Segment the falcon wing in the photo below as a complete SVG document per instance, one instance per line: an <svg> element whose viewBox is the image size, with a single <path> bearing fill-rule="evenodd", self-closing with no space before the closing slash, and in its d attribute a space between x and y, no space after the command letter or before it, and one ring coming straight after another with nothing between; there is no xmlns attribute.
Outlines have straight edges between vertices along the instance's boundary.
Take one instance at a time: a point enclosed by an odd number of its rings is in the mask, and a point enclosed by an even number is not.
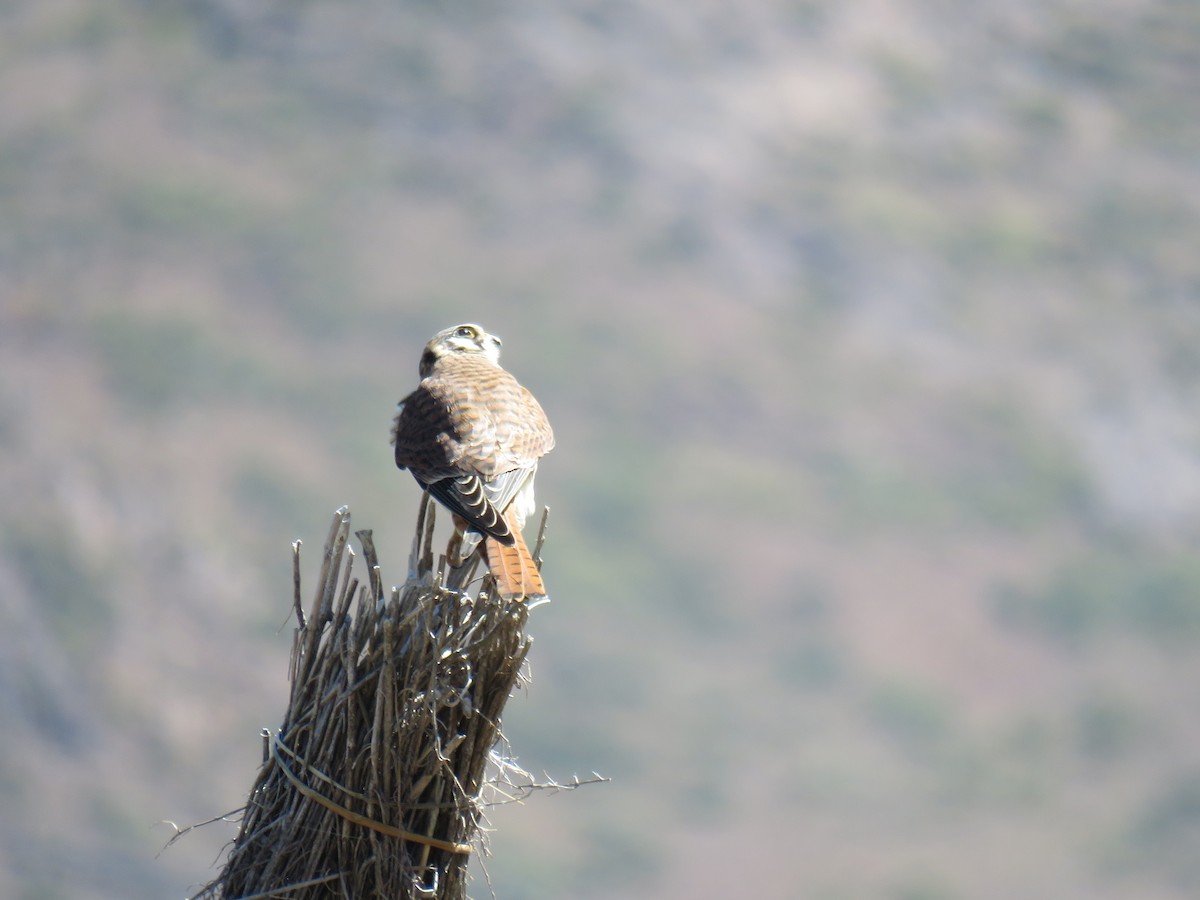
<svg viewBox="0 0 1200 900"><path fill-rule="evenodd" d="M500 507L489 500L487 484L474 474L439 479L428 483L414 473L419 483L436 499L452 512L460 516L478 530L495 538L504 544L512 544L514 539L507 523L499 511Z"/></svg>

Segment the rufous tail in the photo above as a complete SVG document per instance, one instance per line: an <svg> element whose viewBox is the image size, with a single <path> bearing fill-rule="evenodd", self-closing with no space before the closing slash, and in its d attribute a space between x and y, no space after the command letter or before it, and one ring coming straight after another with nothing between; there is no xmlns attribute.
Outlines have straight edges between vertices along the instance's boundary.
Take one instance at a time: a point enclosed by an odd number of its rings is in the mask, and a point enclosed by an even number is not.
<svg viewBox="0 0 1200 900"><path fill-rule="evenodd" d="M513 599L521 597L538 597L546 595L545 587L513 513L509 510L504 514L515 540L512 545L504 545L490 536L484 539L484 551L489 569L496 582L498 593L505 599Z"/></svg>

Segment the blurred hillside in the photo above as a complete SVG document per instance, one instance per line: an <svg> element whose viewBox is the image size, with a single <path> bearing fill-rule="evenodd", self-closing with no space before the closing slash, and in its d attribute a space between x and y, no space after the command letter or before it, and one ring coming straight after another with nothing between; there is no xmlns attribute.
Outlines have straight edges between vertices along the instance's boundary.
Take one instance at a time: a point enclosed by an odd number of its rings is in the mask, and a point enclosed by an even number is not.
<svg viewBox="0 0 1200 900"><path fill-rule="evenodd" d="M389 584L403 579L416 487L392 466L387 438L394 403L414 385L419 348L438 327L476 320L505 338L505 364L543 400L559 440L539 475L539 498L554 507L546 576L555 602L533 613L532 688L513 700L505 730L523 767L561 779L598 769L613 783L495 810L489 876L499 899L696 897L928 900L1184 898L1200 893L1200 558L1200 117L1200 8L1183 0L837 4L827 0L655 3L462 3L17 0L0 8L0 722L0 894L20 900L184 897L208 879L233 826L209 825L158 856L171 830L239 807L260 760L258 731L283 713L290 636L290 541L301 537L310 578L334 507L350 504L357 527L373 527Z"/></svg>

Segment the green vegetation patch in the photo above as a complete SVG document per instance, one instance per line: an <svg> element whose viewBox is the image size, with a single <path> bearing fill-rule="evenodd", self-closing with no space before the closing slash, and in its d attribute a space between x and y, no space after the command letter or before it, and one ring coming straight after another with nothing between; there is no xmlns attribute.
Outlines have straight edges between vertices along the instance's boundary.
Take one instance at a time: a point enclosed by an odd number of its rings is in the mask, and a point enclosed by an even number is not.
<svg viewBox="0 0 1200 900"><path fill-rule="evenodd" d="M1006 584L997 590L995 600L996 615L1007 625L1076 644L1105 634L1124 633L1170 643L1193 642L1200 636L1200 559L1190 555L1138 550L1130 546L1096 550L1062 564L1039 586L1023 589Z"/></svg>
<svg viewBox="0 0 1200 900"><path fill-rule="evenodd" d="M1200 886L1200 857L1195 852L1200 843L1200 773L1193 772L1170 777L1153 796L1147 799L1124 833L1117 861L1135 869L1150 870L1188 891L1191 897Z"/></svg>
<svg viewBox="0 0 1200 900"><path fill-rule="evenodd" d="M954 727L952 706L948 698L933 689L920 685L897 681L890 681L877 686L867 698L867 712L870 720L880 732L891 738L898 746L913 752L922 753L941 746L952 734Z"/></svg>
<svg viewBox="0 0 1200 900"><path fill-rule="evenodd" d="M149 414L162 413L175 404L187 404L222 396L233 396L261 390L266 382L268 369L248 355L238 353L226 335L214 334L198 324L182 317L153 317L134 313L112 312L99 317L91 324L90 337L114 389L124 401L137 411Z"/></svg>
<svg viewBox="0 0 1200 900"><path fill-rule="evenodd" d="M105 590L106 578L92 566L73 542L71 533L64 523L48 519L25 522L10 527L3 537L6 553L24 587L38 600L36 606L53 632L76 657L82 660L92 659L112 624L113 615L112 603Z"/></svg>

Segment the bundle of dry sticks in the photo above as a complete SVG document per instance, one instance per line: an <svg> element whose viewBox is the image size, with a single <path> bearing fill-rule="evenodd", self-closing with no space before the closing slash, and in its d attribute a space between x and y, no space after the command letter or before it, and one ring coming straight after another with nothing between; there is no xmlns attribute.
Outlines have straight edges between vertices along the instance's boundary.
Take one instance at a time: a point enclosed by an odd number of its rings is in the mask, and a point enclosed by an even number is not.
<svg viewBox="0 0 1200 900"><path fill-rule="evenodd" d="M444 566L435 569L432 556L433 506L423 503L406 584L385 597L370 531L356 531L366 566L365 581L353 572L349 509L338 509L325 548L316 595L307 617L300 601L299 542L293 546L297 626L291 664L291 696L284 722L277 732L264 732L264 763L252 790L223 872L197 898L378 898L465 898L468 857L480 831L485 778L504 779L502 762L496 754L502 709L516 686L530 642L524 631L529 611L524 601L502 601L487 586L473 594L446 587ZM544 516L534 555L539 557L545 525Z"/></svg>

